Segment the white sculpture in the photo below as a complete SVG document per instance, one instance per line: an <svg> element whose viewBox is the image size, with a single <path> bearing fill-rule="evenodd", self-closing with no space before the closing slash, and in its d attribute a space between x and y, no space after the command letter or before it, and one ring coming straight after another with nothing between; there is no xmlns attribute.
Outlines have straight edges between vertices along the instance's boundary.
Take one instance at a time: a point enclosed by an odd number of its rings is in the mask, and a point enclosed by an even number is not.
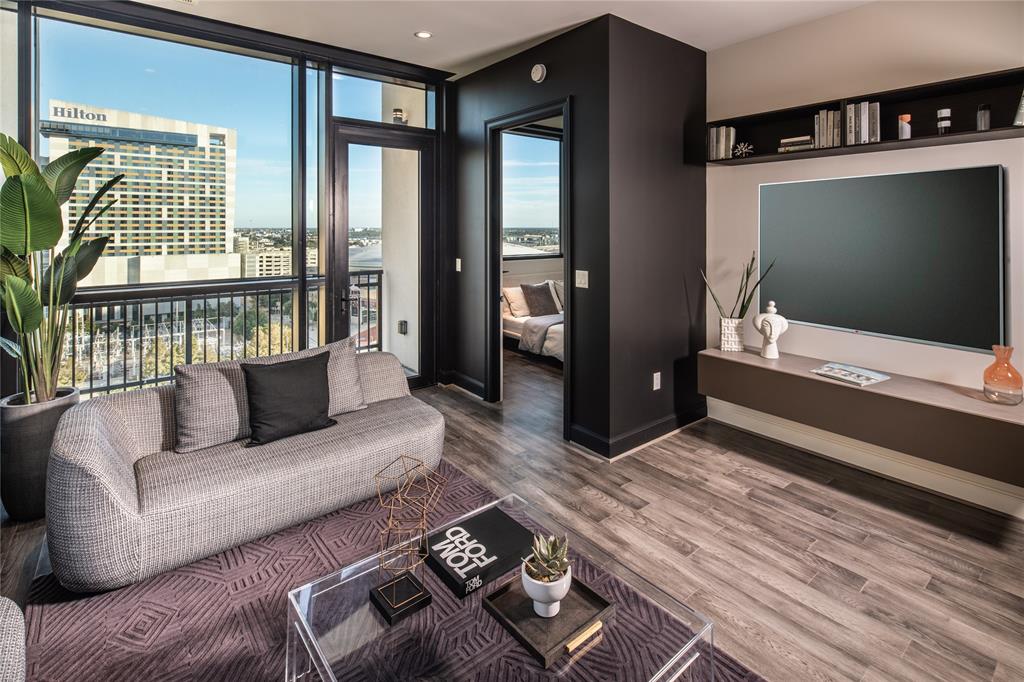
<svg viewBox="0 0 1024 682"><path fill-rule="evenodd" d="M753 321L754 327L763 337L761 356L767 359L779 359L779 354L777 343L779 339L788 329L788 320L777 313L774 301L769 301L764 313L758 314Z"/></svg>

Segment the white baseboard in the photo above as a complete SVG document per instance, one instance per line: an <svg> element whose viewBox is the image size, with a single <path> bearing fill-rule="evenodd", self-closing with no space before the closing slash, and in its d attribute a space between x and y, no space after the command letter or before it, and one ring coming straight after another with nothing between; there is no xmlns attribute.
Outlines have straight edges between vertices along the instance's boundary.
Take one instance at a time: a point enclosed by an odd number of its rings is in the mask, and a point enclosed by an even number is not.
<svg viewBox="0 0 1024 682"><path fill-rule="evenodd" d="M709 397L707 401L709 418L815 453L880 475L972 504L1024 519L1024 488L1001 482L789 420Z"/></svg>

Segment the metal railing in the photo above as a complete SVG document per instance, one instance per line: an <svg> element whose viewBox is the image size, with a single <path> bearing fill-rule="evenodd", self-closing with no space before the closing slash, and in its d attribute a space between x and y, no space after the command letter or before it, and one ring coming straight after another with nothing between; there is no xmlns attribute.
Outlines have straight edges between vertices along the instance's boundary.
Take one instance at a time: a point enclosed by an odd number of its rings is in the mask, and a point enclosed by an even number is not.
<svg viewBox="0 0 1024 682"><path fill-rule="evenodd" d="M380 324L382 312L382 294L383 270L360 270L349 272L349 334L357 339L357 348L362 351L382 351L382 340L380 332Z"/></svg>
<svg viewBox="0 0 1024 682"><path fill-rule="evenodd" d="M299 285L294 279L220 283L215 286L157 290L127 288L83 296L73 304L68 328L67 353L61 370L60 385L76 385L84 395L118 392L172 381L175 365L213 362L286 353L297 349ZM351 324L360 351L381 351L381 340L377 324L381 311L382 270L353 272L350 278ZM306 286L307 347L318 345L323 280L312 280Z"/></svg>

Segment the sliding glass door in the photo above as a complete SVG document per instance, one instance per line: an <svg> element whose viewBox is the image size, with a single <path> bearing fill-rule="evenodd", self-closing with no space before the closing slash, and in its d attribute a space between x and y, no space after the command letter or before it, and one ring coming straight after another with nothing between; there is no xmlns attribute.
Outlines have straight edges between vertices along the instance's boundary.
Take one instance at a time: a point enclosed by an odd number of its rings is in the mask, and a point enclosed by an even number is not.
<svg viewBox="0 0 1024 682"><path fill-rule="evenodd" d="M336 282L348 282L347 288L336 287L334 311L335 338L355 337L360 351L386 351L397 355L412 385L426 385L434 382L434 276L433 257L434 207L433 138L422 134L397 135L394 131L380 131L339 124L334 130L335 184L334 258Z"/></svg>

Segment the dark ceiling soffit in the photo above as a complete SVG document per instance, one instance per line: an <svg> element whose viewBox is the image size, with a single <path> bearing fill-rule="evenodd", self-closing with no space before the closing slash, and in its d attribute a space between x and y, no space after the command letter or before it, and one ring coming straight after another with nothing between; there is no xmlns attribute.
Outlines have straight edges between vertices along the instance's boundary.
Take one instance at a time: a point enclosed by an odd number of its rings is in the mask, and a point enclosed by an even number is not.
<svg viewBox="0 0 1024 682"><path fill-rule="evenodd" d="M389 59L369 54L212 19L198 17L185 13L123 0L18 0L19 3L31 4L39 8L69 13L100 20L122 23L197 39L208 40L256 50L327 62L372 73L436 84L443 82L454 74L448 72Z"/></svg>

